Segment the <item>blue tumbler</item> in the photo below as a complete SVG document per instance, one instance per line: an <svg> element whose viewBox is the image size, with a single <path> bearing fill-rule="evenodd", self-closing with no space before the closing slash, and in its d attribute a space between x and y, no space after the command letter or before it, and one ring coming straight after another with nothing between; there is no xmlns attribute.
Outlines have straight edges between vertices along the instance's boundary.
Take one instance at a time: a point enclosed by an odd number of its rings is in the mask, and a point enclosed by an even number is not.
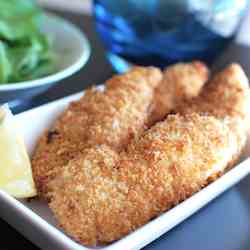
<svg viewBox="0 0 250 250"><path fill-rule="evenodd" d="M95 0L93 6L94 14L96 22L96 29L107 50L107 56L116 71L121 72L125 72L132 64L143 65L154 65L162 68L170 64L182 61L188 61L198 59L210 63L227 47L234 37L247 7L249 0Z"/></svg>

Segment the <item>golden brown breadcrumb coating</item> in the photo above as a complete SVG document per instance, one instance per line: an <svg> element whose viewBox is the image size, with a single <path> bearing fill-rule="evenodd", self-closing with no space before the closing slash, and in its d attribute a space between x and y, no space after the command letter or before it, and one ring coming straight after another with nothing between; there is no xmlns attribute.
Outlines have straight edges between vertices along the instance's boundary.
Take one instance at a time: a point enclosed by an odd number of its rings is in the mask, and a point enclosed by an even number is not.
<svg viewBox="0 0 250 250"><path fill-rule="evenodd" d="M104 92L93 88L86 91L85 95L79 101L71 103L52 128L44 133L38 143L32 161L33 176L40 196L47 197L47 183L55 174L58 169L72 159L85 148L94 145L103 144L107 144L113 149L118 151L128 144L131 139L143 131L148 118L148 114L153 97L155 88L162 79L162 74L159 69L152 67L136 67L125 74L115 76L106 82L106 87Z"/></svg>
<svg viewBox="0 0 250 250"><path fill-rule="evenodd" d="M50 130L45 132L38 142L32 162L33 172L37 188L40 196L47 197L47 182L55 175L57 170L85 148L100 144L106 144L118 151L122 150L129 142L134 137L139 135L146 127L161 119L171 111L181 100L190 98L198 94L202 86L206 82L208 75L208 70L205 65L200 62L196 61L191 63L173 65L165 70L164 78L161 82L162 74L158 69L152 67L146 68L140 67L136 67L128 73L123 75L115 76L106 82L106 88L104 92L99 91L93 88L86 91L85 95L79 101L72 103Z"/></svg>
<svg viewBox="0 0 250 250"><path fill-rule="evenodd" d="M246 107L250 105L249 96L249 89L243 72L239 66L233 65L218 75L207 90L206 96L213 96L213 98L198 99L192 102L192 108L187 107L182 109L183 114L169 115L165 121L160 122L131 142L126 151L118 153L106 145L100 145L84 150L81 155L71 161L58 172L56 178L49 184L52 192L50 206L63 229L76 240L86 245L93 246L97 244L108 243L118 239L148 222L151 219L177 204L199 190L221 174L231 164L236 160L245 143L246 137L247 111ZM214 95L217 89L220 95ZM219 97L221 101L213 100Z"/></svg>
<svg viewBox="0 0 250 250"><path fill-rule="evenodd" d="M209 70L206 65L199 61L194 61L190 63L179 63L172 66L167 67L164 71L163 80L156 89L155 97L153 101L153 110L149 120L149 124L152 125L156 122L164 119L168 113L175 110L176 106L183 102L185 99L187 100L192 98L198 96L203 86L207 82L209 75Z"/></svg>
<svg viewBox="0 0 250 250"><path fill-rule="evenodd" d="M177 112L185 114L190 113L196 112L204 114L209 114L213 115L217 117L224 117L226 114L230 116L238 116L249 119L249 115L245 115L250 113L249 106L246 105L246 101L249 97L249 92L245 90L247 90L249 86L249 82L243 70L240 65L236 64L232 64L226 68L226 69L219 73L203 88L201 93L198 97L188 101L181 103L179 107L176 108Z"/></svg>
<svg viewBox="0 0 250 250"><path fill-rule="evenodd" d="M227 123L208 116L191 115L184 117L177 115L170 115L165 121L158 124L147 132L137 141L129 147L129 153L118 155L112 150L106 146L99 146L84 151L80 158L72 160L62 171L51 184L53 193L50 205L62 228L75 239L83 244L92 246L98 244L111 242L120 238L144 224L156 216L182 201L207 184L209 176L205 173L212 171L217 164L224 169L227 165L239 151L236 136L231 132ZM221 162L225 164L220 166Z"/></svg>

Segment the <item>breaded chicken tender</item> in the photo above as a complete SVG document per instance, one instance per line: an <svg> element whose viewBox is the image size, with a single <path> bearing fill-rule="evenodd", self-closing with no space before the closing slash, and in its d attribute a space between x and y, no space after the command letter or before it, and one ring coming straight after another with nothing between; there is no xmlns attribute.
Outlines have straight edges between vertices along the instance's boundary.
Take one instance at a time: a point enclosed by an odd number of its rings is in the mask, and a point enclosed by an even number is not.
<svg viewBox="0 0 250 250"><path fill-rule="evenodd" d="M176 108L176 112L184 114L196 112L203 114L208 114L213 115L219 118L221 117L230 116L240 117L249 120L249 115L245 115L250 113L249 106L246 105L246 101L249 97L249 92L247 91L249 84L247 77L239 64L232 64L223 71L217 74L203 89L200 95L196 98L187 101L182 103Z"/></svg>
<svg viewBox="0 0 250 250"><path fill-rule="evenodd" d="M106 83L106 88L104 92L94 89L89 89L80 101L72 103L55 124L52 129L46 131L39 141L36 148L32 163L35 182L40 196L47 197L47 182L54 177L58 169L72 159L85 148L101 144L105 144L119 152L136 136L140 135L145 129L156 121L160 120L171 111L172 111L181 100L190 98L198 94L201 88L206 81L208 76L208 70L205 65L200 62L195 62L188 64L177 64L172 66L165 70L164 79L162 79L162 73L157 69L152 67L146 68L140 67L136 67L126 74L114 77Z"/></svg>
<svg viewBox="0 0 250 250"><path fill-rule="evenodd" d="M90 246L109 243L122 237L146 223L150 220L184 200L205 186L224 172L227 168L233 164L239 155L245 143L248 124L249 89L245 75L239 66L233 65L215 77L207 91L205 100L199 98L192 101L192 108L182 108L182 114L169 115L166 120L157 124L132 141L127 150L119 153L106 145L100 145L84 150L81 155L71 161L58 172L56 178L49 183L51 190L51 199L50 206L63 229L76 240L81 243ZM221 101L213 100L219 97ZM220 94L216 95L217 90Z"/></svg>
<svg viewBox="0 0 250 250"><path fill-rule="evenodd" d="M110 146L113 150L120 151L134 137L142 132L148 119L148 114L154 94L154 88L158 85L162 78L162 74L159 69L152 67L136 67L125 74L115 76L106 82L106 87L103 92L94 88L87 90L85 95L79 101L71 103L64 113L59 118L51 129L43 134L38 143L32 161L33 175L39 195L48 198L47 182L53 178L58 170L70 160L77 156L83 149L94 145L103 144Z"/></svg>
<svg viewBox="0 0 250 250"><path fill-rule="evenodd" d="M163 120L169 112L175 111L177 105L181 104L184 100L188 100L194 97L198 96L203 86L207 82L209 75L209 71L206 65L199 61L194 61L190 63L179 63L172 66L168 67L164 70L163 80L156 89L155 97L153 101L153 110L149 120L149 124L152 125L156 122Z"/></svg>

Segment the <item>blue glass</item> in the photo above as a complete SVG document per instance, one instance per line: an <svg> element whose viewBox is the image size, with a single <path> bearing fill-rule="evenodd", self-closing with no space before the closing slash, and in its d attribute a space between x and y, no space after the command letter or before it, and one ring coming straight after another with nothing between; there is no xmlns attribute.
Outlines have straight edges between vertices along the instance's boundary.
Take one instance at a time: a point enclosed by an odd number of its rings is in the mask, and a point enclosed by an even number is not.
<svg viewBox="0 0 250 250"><path fill-rule="evenodd" d="M241 19L247 7L247 0L94 0L94 11L96 22L96 28L107 50L108 57L115 69L119 72L126 71L131 64L146 65L154 65L162 68L170 64L180 61L189 61L193 59L199 59L211 64L216 56L222 52L232 40L239 25Z"/></svg>

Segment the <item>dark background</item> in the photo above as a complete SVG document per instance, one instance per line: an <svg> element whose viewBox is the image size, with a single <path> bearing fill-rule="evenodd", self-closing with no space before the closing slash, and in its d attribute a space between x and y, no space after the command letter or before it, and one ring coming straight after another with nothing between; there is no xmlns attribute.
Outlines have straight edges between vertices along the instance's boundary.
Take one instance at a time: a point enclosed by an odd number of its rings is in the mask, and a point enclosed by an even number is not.
<svg viewBox="0 0 250 250"><path fill-rule="evenodd" d="M146 247L147 250L153 249L156 250L160 249L177 250L193 250L197 249L210 250L226 250L233 249L246 250L250 249L250 216L250 192L250 179L246 178L241 184L228 191L183 223ZM45 93L35 98L30 102L15 109L14 112L17 113L25 110L80 91L93 84L101 84L114 73L111 67L105 57L104 50L94 30L94 26L91 17L87 16L60 12L56 13L70 20L81 28L86 34L90 41L92 52L90 59L86 66L78 73L68 79L63 81ZM18 249L33 250L37 250L38 248L22 236L5 222L0 219L0 250ZM217 70L224 66L230 62L237 62L241 63L249 77L250 73L250 60L249 56L250 48L243 46L232 44L214 64L212 69Z"/></svg>

